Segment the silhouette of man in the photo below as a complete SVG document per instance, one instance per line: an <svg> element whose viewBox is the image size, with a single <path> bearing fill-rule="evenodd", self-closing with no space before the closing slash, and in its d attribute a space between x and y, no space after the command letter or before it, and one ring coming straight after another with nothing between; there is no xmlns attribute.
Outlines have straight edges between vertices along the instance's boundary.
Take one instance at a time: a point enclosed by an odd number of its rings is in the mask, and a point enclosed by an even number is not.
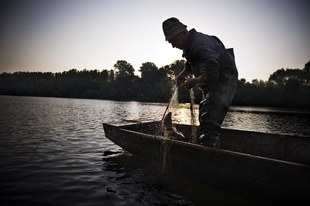
<svg viewBox="0 0 310 206"><path fill-rule="evenodd" d="M176 86L182 85L188 90L197 85L203 91L203 99L200 103L199 108L199 120L200 124L199 129L202 133L197 142L208 147L219 148L220 146L220 132L222 123L228 111L234 96L238 80L238 74L234 58L233 49L226 49L224 45L217 37L204 34L197 32L195 29L187 30L187 26L181 23L178 19L173 17L166 20L162 24L165 37L168 42L175 48L183 50L183 57L187 59L184 70L176 77ZM194 78L187 78L190 74L194 74Z"/></svg>

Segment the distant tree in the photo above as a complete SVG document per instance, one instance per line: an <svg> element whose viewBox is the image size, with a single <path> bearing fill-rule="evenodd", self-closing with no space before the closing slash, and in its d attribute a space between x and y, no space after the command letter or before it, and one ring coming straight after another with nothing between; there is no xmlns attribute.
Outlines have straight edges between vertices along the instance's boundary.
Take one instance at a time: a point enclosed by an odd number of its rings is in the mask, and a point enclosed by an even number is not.
<svg viewBox="0 0 310 206"><path fill-rule="evenodd" d="M109 80L110 82L114 82L115 78L115 75L114 70L110 70L109 75Z"/></svg>
<svg viewBox="0 0 310 206"><path fill-rule="evenodd" d="M155 82L158 77L158 75L159 71L157 67L154 63L148 62L145 63L144 62L140 68L139 72L141 72L141 76L142 80L148 81L152 83Z"/></svg>
<svg viewBox="0 0 310 206"><path fill-rule="evenodd" d="M274 87L276 88L277 94L273 94L278 97L276 103L277 101L277 106L294 107L310 107L310 88L308 82L307 72L309 65L309 61L303 70L297 69L283 69L277 71L270 75L268 82L273 82L275 83Z"/></svg>
<svg viewBox="0 0 310 206"><path fill-rule="evenodd" d="M132 81L134 78L134 71L135 71L132 65L126 61L124 60L118 60L116 64L114 64L114 69L116 72L117 77L115 78L126 78L130 80L128 81Z"/></svg>
<svg viewBox="0 0 310 206"><path fill-rule="evenodd" d="M157 92L161 92L160 90L156 89L156 84L160 82L158 82L159 71L157 67L154 63L148 62L145 63L144 62L140 68L139 72L141 72L141 77L139 85L139 92L138 97L143 101L154 101L159 96L155 93Z"/></svg>
<svg viewBox="0 0 310 206"><path fill-rule="evenodd" d="M297 79L297 80L301 79L303 75L303 71L299 69L286 69L286 70L282 68L283 69L278 70L272 74L270 76L268 80L269 81L273 81L279 85L285 85L286 83L289 79Z"/></svg>
<svg viewBox="0 0 310 206"><path fill-rule="evenodd" d="M136 81L138 77L134 75L134 71L135 71L131 64L124 60L118 60L116 64L114 64L114 68L116 75L116 76L114 84L114 88L118 91L115 93L114 91L114 97L112 98L119 99L134 99L136 95L137 89L137 85L135 81Z"/></svg>
<svg viewBox="0 0 310 206"><path fill-rule="evenodd" d="M107 70L102 70L100 74L100 81L105 82L109 81L109 71Z"/></svg>
<svg viewBox="0 0 310 206"><path fill-rule="evenodd" d="M303 71L304 72L303 76L306 84L310 84L310 61L306 63L304 68Z"/></svg>

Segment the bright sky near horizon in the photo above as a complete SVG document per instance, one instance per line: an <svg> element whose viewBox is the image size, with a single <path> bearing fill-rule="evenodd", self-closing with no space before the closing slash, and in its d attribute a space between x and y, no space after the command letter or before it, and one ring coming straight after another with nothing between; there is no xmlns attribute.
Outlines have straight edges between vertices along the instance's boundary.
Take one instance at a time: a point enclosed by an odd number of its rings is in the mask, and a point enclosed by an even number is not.
<svg viewBox="0 0 310 206"><path fill-rule="evenodd" d="M79 70L112 69L117 60L125 60L134 66L136 73L144 62L153 62L159 67L167 65L178 59L182 59L182 51L172 47L169 43L165 41L162 29L162 22L167 18L176 17L190 29L194 28L200 32L219 37L227 48L234 48L239 75L239 79L244 78L248 81L255 79L267 80L272 73L281 68L296 68L303 69L305 64L310 60L310 0L204 0L179 0L175 1L167 0L145 1L139 0L0 0L0 73L21 71L62 72L75 68Z"/></svg>

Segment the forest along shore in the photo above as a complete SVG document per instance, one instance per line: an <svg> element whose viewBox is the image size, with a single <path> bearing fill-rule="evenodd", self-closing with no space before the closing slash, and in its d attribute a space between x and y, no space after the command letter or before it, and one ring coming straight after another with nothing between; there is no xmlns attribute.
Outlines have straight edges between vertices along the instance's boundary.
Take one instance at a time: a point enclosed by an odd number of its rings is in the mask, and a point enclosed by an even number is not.
<svg viewBox="0 0 310 206"><path fill-rule="evenodd" d="M134 75L135 70L130 63L120 59L114 66L113 70L85 70L80 71L73 69L61 73L43 72L26 72L4 73L0 74L0 95L38 96L51 97L85 98L90 99L123 100L132 100L144 102L167 102L171 96L171 89L175 82L175 75L184 69L185 60L178 60L169 65L159 68L153 63L149 62L143 63L139 70L141 74L140 76ZM238 79L238 85L232 105L237 106L258 106L300 108L310 108L310 61L305 64L305 69L280 69L270 75L268 81L254 79L250 84L245 78ZM180 103L190 103L190 93L180 85L178 98ZM195 99L195 103L199 103L202 99L202 95L198 87L194 87Z"/></svg>

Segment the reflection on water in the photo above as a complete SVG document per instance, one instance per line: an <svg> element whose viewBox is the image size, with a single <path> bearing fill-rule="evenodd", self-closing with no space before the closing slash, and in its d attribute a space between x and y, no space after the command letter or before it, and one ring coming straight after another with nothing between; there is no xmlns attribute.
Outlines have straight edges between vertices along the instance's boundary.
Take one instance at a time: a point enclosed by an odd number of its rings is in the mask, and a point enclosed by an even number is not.
<svg viewBox="0 0 310 206"><path fill-rule="evenodd" d="M121 148L105 138L101 122L111 122L123 120L142 119L160 120L167 105L158 103L122 102L97 100L53 98L0 96L0 195L1 201L9 205L124 205L128 204L137 205L154 205L162 203L169 205L199 205L199 202L206 201L223 205L227 204L229 200L236 203L248 200L206 184L197 184L192 180L173 174L177 179L166 179L156 168L152 168L149 164L127 154L123 154ZM273 108L232 107L223 124L225 128L310 136L309 111L305 110L284 110ZM174 122L190 124L191 116L188 104L183 104L174 113ZM198 191L209 191L207 194Z"/></svg>
<svg viewBox="0 0 310 206"><path fill-rule="evenodd" d="M232 107L226 117L223 124L223 128L228 128L242 130L254 131L272 133L290 135L296 135L301 136L310 137L310 111L305 109L297 109L275 108L251 107Z"/></svg>

